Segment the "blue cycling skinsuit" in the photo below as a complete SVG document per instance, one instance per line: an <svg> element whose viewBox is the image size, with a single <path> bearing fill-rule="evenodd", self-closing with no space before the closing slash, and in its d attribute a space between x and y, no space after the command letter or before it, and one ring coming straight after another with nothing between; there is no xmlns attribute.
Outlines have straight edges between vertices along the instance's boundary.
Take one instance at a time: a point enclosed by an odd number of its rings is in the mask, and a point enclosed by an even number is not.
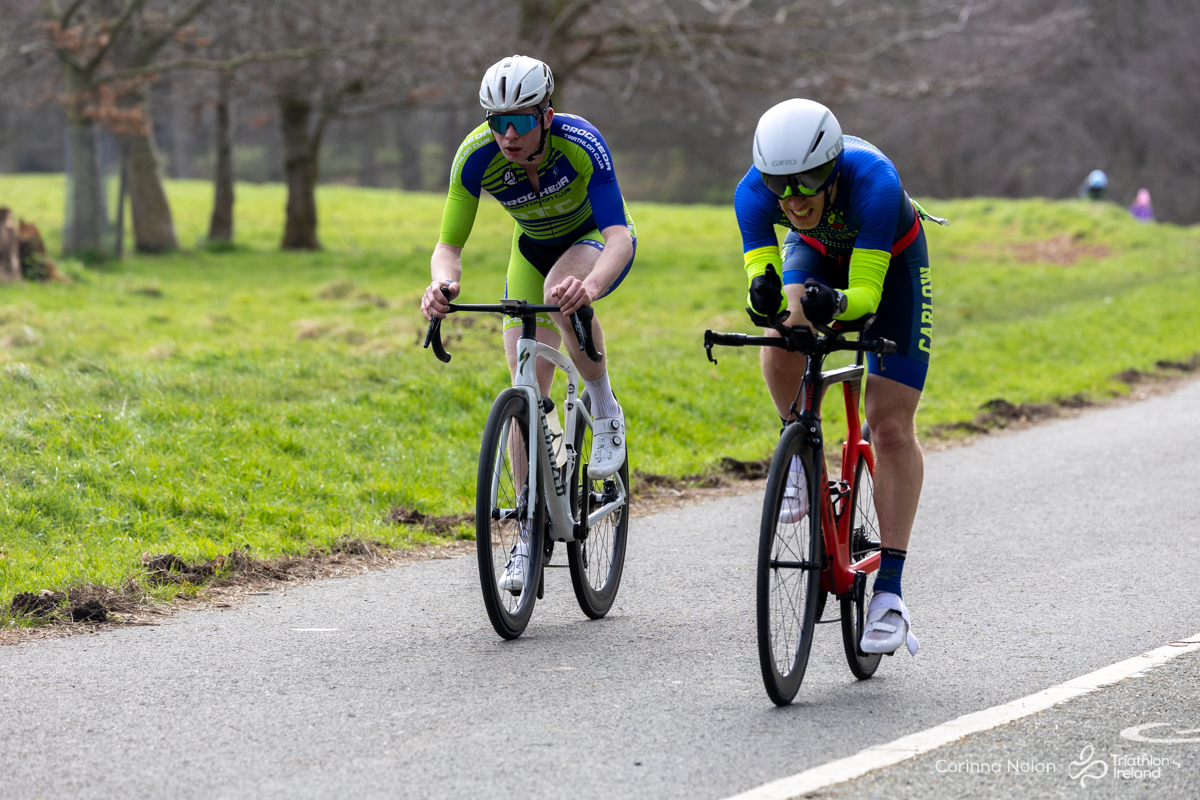
<svg viewBox="0 0 1200 800"><path fill-rule="evenodd" d="M893 164L876 147L857 137L845 136L834 202L827 202L822 218L815 228L801 232L793 228L755 166L750 168L735 192L735 210L743 241L745 267L750 278L763 274L768 263L780 266L784 284L802 284L810 277L847 292L848 308L838 319L854 320L870 312L878 314L870 333L897 342L897 354L887 356L882 367L874 353L867 356L868 372L923 390L932 346L932 288L926 242L920 219L929 217L906 195ZM789 229L781 253L775 231L776 224Z"/></svg>

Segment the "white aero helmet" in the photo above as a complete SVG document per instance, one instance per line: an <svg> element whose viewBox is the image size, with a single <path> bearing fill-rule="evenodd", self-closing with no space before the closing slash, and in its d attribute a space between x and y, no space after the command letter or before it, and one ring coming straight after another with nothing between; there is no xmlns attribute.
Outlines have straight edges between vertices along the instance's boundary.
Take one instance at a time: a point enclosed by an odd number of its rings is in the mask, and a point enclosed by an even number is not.
<svg viewBox="0 0 1200 800"><path fill-rule="evenodd" d="M774 106L762 115L757 125L753 146L753 161L762 176L790 176L830 165L822 182L832 173L834 162L843 150L843 136L841 127L833 113L825 106L814 101L796 98L784 101ZM813 194L820 186L807 186L808 181L800 180L800 186L807 190L804 194ZM786 193L777 190L768 179L768 187L780 197Z"/></svg>
<svg viewBox="0 0 1200 800"><path fill-rule="evenodd" d="M479 98L481 106L490 113L504 113L539 105L553 94L554 80L551 70L544 62L528 56L514 55L505 58L490 67L486 72L481 83Z"/></svg>

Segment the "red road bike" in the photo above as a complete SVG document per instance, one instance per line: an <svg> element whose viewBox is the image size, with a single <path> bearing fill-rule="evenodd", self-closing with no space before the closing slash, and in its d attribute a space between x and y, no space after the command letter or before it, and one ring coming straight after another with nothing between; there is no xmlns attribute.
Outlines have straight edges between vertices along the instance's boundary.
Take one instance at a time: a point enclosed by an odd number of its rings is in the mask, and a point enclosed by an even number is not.
<svg viewBox="0 0 1200 800"><path fill-rule="evenodd" d="M767 318L767 324L781 335L773 337L705 331L705 347L711 362L713 346L767 346L805 354L808 359L805 374L774 454L767 479L761 522L757 569L757 629L760 664L766 691L775 705L787 705L794 699L805 673L815 625L840 621L822 618L829 593L839 600L844 649L851 671L860 680L870 679L879 665L881 655L864 653L860 648L864 619L867 575L878 569L880 542L873 492L874 459L866 426L860 424L859 410L864 353L873 352L880 356L895 352L897 346L887 339L863 339L875 315L835 328L817 326L818 331L783 325L786 316ZM827 479L820 414L821 402L829 385L842 383L848 432L842 447L841 479ZM806 482L803 498L787 496L789 474L796 460L803 465ZM855 365L823 372L824 359L834 351L856 351ZM849 332L859 332L858 342L844 339Z"/></svg>

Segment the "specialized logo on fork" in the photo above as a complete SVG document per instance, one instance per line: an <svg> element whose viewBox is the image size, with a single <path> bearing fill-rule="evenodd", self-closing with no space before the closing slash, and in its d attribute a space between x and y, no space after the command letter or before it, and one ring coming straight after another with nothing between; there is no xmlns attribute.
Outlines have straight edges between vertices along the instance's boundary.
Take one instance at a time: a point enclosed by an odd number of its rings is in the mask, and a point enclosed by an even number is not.
<svg viewBox="0 0 1200 800"><path fill-rule="evenodd" d="M523 374L524 368L530 357L530 351L525 351L518 357L519 365L518 373Z"/></svg>

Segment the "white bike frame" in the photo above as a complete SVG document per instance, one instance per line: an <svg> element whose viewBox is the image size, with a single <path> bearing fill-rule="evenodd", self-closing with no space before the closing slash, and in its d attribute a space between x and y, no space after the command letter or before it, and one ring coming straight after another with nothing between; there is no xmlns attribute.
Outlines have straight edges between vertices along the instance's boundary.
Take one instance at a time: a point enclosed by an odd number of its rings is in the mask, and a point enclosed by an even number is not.
<svg viewBox="0 0 1200 800"><path fill-rule="evenodd" d="M525 394L530 414L528 429L532 438L535 431L540 431L541 447L535 447L531 440L529 449L528 486L537 486L543 495L549 518L550 540L566 542L575 541L581 531L571 512L569 492L570 482L579 454L575 452L574 433L579 417L593 430L593 419L578 395L579 373L571 360L557 349L523 336L518 341L518 368L512 386ZM567 381L563 443L568 457L561 468L557 464L552 437L542 405L536 367L538 359L547 360L566 373ZM626 505L627 491L618 471L612 477L618 490L615 499L587 515L586 525L589 530L605 517ZM497 451L497 467L492 471L491 508L497 508L501 460L508 451L508 439L511 428L506 428Z"/></svg>

